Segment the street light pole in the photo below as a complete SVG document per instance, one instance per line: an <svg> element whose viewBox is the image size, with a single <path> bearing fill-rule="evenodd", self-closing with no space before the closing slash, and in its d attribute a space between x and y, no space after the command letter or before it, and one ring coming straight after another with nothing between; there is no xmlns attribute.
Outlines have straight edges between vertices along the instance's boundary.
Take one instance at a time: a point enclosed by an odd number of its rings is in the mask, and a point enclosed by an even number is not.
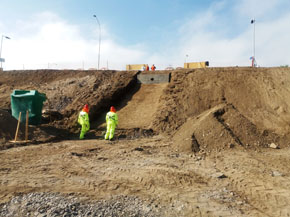
<svg viewBox="0 0 290 217"><path fill-rule="evenodd" d="M100 51L101 37L101 26L99 21L96 15L93 15L96 19L99 26L99 45L98 60L98 70L99 70L100 56Z"/></svg>
<svg viewBox="0 0 290 217"><path fill-rule="evenodd" d="M185 63L187 63L188 54L186 54L185 59Z"/></svg>
<svg viewBox="0 0 290 217"><path fill-rule="evenodd" d="M255 60L256 62L255 55L255 21L256 23L255 19L252 19L251 21L252 22L250 23L254 25L253 34L253 66L255 66Z"/></svg>
<svg viewBox="0 0 290 217"><path fill-rule="evenodd" d="M255 57L255 19L254 21L254 25L253 38L253 49L254 59Z"/></svg>
<svg viewBox="0 0 290 217"><path fill-rule="evenodd" d="M10 37L2 35L1 40L0 53L0 59L1 65L0 69L2 69L2 61L3 63L2 56L2 50L3 38L10 39Z"/></svg>

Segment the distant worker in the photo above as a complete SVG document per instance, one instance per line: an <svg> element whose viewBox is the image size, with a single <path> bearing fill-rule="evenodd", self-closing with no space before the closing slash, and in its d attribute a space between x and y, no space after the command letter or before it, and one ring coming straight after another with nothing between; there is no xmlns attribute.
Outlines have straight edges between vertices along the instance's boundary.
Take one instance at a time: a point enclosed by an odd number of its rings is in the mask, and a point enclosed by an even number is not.
<svg viewBox="0 0 290 217"><path fill-rule="evenodd" d="M85 105L82 110L79 114L78 119L78 123L81 125L82 129L81 127L80 137L78 138L83 139L84 139L85 134L86 134L88 130L89 132L90 126L89 117L88 112L89 114L89 109L88 104L85 104Z"/></svg>
<svg viewBox="0 0 290 217"><path fill-rule="evenodd" d="M146 67L146 71L149 71L149 67L147 63Z"/></svg>
<svg viewBox="0 0 290 217"><path fill-rule="evenodd" d="M141 69L143 71L147 70L146 69L146 66L144 64Z"/></svg>
<svg viewBox="0 0 290 217"><path fill-rule="evenodd" d="M252 67L255 67L256 65L256 61L254 56L252 56L253 57L250 57L251 62L252 60L252 65L251 63Z"/></svg>
<svg viewBox="0 0 290 217"><path fill-rule="evenodd" d="M155 71L156 68L154 64L151 66L151 70L154 71Z"/></svg>
<svg viewBox="0 0 290 217"><path fill-rule="evenodd" d="M114 136L116 126L118 125L118 115L116 114L116 110L113 105L112 107L111 105L110 112L107 113L106 118L107 130L105 135L105 139L107 140L109 140L107 139L112 140Z"/></svg>

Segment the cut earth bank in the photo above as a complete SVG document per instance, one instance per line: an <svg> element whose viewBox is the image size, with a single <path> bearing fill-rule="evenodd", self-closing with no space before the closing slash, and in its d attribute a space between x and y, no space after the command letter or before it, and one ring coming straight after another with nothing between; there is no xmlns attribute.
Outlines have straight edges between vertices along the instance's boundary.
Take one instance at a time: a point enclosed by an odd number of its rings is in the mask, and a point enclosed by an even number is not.
<svg viewBox="0 0 290 217"><path fill-rule="evenodd" d="M57 71L49 70L0 72L0 109L1 137L0 198L3 204L1 214L13 207L13 197L30 193L41 194L43 198L55 193L70 194L90 201L104 199L108 202L112 196L131 197L132 201L142 200L139 213L147 211L164 216L287 216L289 212L289 165L287 156L289 149L290 70L286 68L256 68L237 67L233 68L214 68L170 71L172 80L167 84L139 84L136 77L138 72L114 71ZM46 94L48 99L44 106L47 116L40 127L30 126L30 143L11 144L8 141L14 138L17 121L10 116L10 95L13 89L35 89ZM105 128L104 116L110 105L115 105L120 119L120 124L116 133L116 140L112 143L107 143L102 139ZM77 114L85 103L90 104L90 116L92 128L84 141L78 141ZM22 125L19 138L23 139L24 130ZM281 149L268 149L271 144ZM34 207L35 212L39 212L39 207ZM23 212L28 212L27 204ZM120 199L124 205L124 199Z"/></svg>

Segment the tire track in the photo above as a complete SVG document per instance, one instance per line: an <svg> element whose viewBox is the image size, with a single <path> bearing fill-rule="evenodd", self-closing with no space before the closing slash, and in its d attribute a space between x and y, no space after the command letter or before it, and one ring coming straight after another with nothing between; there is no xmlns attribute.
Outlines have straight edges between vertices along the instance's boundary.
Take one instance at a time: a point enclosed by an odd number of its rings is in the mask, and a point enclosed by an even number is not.
<svg viewBox="0 0 290 217"><path fill-rule="evenodd" d="M234 165L238 168L232 168L232 174L228 177L231 181L232 185L232 189L243 198L246 198L246 202L255 210L255 215L266 216L285 216L290 215L290 211L289 207L290 201L290 193L288 187L290 183L288 177L279 176L275 177L270 174L270 171L277 169L278 165L271 162L276 162L275 158L271 161L267 160L267 162L261 153L261 155L254 154L245 154L251 157L244 157L243 164ZM236 159L231 156L223 160L229 164L236 161ZM247 167L252 169L246 173L241 171L246 171ZM281 215L276 213L277 209L281 210Z"/></svg>

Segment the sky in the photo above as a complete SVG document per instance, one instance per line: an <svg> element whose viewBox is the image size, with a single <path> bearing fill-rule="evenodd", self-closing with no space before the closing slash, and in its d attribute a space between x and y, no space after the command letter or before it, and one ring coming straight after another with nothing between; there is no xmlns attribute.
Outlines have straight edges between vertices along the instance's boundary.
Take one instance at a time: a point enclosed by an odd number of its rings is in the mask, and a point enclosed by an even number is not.
<svg viewBox="0 0 290 217"><path fill-rule="evenodd" d="M4 70L25 69L105 69L125 70L127 64L155 64L158 70L168 67L182 67L185 62L209 61L209 65L213 67L242 66L251 66L250 57L254 55L258 66L265 67L281 66L290 64L290 0L145 0L141 1L135 0L52 0L48 1L30 0L0 0L0 14L1 58L5 59L2 66ZM251 24L252 19L256 21Z"/></svg>

